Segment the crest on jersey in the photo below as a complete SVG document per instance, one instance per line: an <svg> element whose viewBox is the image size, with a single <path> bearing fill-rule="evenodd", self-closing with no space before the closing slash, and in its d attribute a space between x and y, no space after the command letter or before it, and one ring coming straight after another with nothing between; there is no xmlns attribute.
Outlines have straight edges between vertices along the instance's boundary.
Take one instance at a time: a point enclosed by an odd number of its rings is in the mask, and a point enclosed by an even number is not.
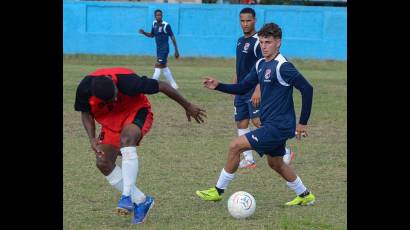
<svg viewBox="0 0 410 230"><path fill-rule="evenodd" d="M247 51L249 49L250 43L246 42L244 45L243 51Z"/></svg>
<svg viewBox="0 0 410 230"><path fill-rule="evenodd" d="M266 69L264 77L266 78L264 79L269 79L269 77L270 79L271 69Z"/></svg>
<svg viewBox="0 0 410 230"><path fill-rule="evenodd" d="M162 32L162 26L160 26L159 29L159 33Z"/></svg>
<svg viewBox="0 0 410 230"><path fill-rule="evenodd" d="M244 49L245 51L248 50L248 49L250 45L251 44L247 42L246 44L245 42Z"/></svg>

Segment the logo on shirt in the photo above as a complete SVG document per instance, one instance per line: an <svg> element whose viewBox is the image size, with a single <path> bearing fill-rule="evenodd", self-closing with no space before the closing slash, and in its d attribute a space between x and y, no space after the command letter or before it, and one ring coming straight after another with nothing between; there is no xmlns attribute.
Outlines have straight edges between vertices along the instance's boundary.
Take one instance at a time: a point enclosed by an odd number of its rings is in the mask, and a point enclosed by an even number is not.
<svg viewBox="0 0 410 230"><path fill-rule="evenodd" d="M266 79L270 78L271 70L272 69L266 69L265 74L264 78L265 76L265 80Z"/></svg>
<svg viewBox="0 0 410 230"><path fill-rule="evenodd" d="M271 74L271 69L266 69L264 76L265 80L264 78L264 82L269 82L272 80L269 79Z"/></svg>
<svg viewBox="0 0 410 230"><path fill-rule="evenodd" d="M243 51L241 52L248 53L247 49L248 50L250 46L250 42L249 44L248 42L244 44Z"/></svg>
<svg viewBox="0 0 410 230"><path fill-rule="evenodd" d="M251 113L255 114L259 112L259 111L260 110L256 110Z"/></svg>
<svg viewBox="0 0 410 230"><path fill-rule="evenodd" d="M158 29L158 32L161 33L162 32L162 28L161 25Z"/></svg>
<svg viewBox="0 0 410 230"><path fill-rule="evenodd" d="M251 138L252 136L252 140L253 139L257 141L258 143L258 138L256 137L252 134Z"/></svg>

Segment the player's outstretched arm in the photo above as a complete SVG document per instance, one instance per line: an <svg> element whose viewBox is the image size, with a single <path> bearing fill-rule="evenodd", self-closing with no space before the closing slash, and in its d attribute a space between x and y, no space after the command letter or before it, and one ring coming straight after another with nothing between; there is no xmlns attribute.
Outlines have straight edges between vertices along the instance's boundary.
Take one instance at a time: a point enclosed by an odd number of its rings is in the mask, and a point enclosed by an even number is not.
<svg viewBox="0 0 410 230"><path fill-rule="evenodd" d="M257 82L252 82L245 80L240 83L234 84L227 84L221 83L213 77L205 76L203 79L203 85L204 87L209 89L216 90L226 93L233 94L242 95L246 93L251 90L255 86Z"/></svg>
<svg viewBox="0 0 410 230"><path fill-rule="evenodd" d="M142 29L139 29L139 33L140 33L146 36L151 38L154 37L152 33L146 32Z"/></svg>
<svg viewBox="0 0 410 230"><path fill-rule="evenodd" d="M163 93L181 105L185 110L188 121L191 121L191 117L193 117L196 121L198 123L204 122L204 117L206 117L206 111L196 105L191 103L187 100L176 90L167 83L160 81L158 81L159 91Z"/></svg>
<svg viewBox="0 0 410 230"><path fill-rule="evenodd" d="M215 88L219 85L219 81L211 77L204 77L203 80L203 85L204 87L212 90L217 89Z"/></svg>

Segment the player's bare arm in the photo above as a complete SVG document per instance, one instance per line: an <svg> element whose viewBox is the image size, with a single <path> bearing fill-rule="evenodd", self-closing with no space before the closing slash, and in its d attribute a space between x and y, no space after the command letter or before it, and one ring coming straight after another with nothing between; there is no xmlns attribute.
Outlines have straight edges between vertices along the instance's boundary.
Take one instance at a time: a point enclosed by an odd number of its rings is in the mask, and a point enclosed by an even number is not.
<svg viewBox="0 0 410 230"><path fill-rule="evenodd" d="M191 117L193 117L196 121L198 123L204 122L204 117L206 117L205 110L193 104L188 101L176 90L167 83L160 81L158 81L159 85L159 91L163 93L169 97L177 102L185 109L187 118L189 122L191 121Z"/></svg>
<svg viewBox="0 0 410 230"><path fill-rule="evenodd" d="M178 59L180 55L179 56L179 51L177 45L176 39L175 36L171 36L171 39L175 49L175 58Z"/></svg>
<svg viewBox="0 0 410 230"><path fill-rule="evenodd" d="M256 85L255 90L253 94L252 95L251 99L252 103L255 107L259 107L260 103L261 96L260 85L261 84L257 84L257 87Z"/></svg>
<svg viewBox="0 0 410 230"><path fill-rule="evenodd" d="M98 153L99 151L97 146L98 144L98 138L95 137L95 124L94 117L88 112L81 112L81 116L83 125L86 131L89 138L90 143L92 148L95 153Z"/></svg>
<svg viewBox="0 0 410 230"><path fill-rule="evenodd" d="M142 29L139 29L139 33L140 33L148 37L153 38L154 36L154 35L148 32L146 32Z"/></svg>

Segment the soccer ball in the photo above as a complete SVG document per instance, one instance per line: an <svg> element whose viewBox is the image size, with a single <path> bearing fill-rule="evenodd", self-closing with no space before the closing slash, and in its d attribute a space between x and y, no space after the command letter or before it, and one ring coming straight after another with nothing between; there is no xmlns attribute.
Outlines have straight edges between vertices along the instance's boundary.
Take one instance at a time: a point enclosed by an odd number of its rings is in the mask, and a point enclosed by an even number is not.
<svg viewBox="0 0 410 230"><path fill-rule="evenodd" d="M256 201L252 195L246 192L242 191L238 191L238 192L233 193L228 200L228 210L232 217L236 218L237 219L241 219L249 217L255 212L256 205Z"/></svg>

